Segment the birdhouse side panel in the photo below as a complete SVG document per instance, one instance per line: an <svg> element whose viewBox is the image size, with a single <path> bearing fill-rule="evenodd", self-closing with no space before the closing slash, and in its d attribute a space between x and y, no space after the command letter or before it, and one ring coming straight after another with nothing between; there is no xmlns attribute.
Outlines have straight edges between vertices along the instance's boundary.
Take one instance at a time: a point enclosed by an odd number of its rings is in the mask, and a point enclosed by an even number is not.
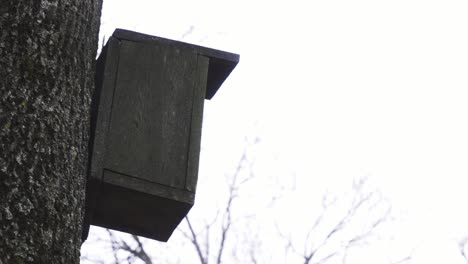
<svg viewBox="0 0 468 264"><path fill-rule="evenodd" d="M187 171L186 189L191 192L195 192L198 179L199 162L202 128L204 101L206 92L208 71L210 60L208 57L202 55L198 55L197 60L197 84L194 90L193 107L191 121L191 130L189 152L189 157Z"/></svg>

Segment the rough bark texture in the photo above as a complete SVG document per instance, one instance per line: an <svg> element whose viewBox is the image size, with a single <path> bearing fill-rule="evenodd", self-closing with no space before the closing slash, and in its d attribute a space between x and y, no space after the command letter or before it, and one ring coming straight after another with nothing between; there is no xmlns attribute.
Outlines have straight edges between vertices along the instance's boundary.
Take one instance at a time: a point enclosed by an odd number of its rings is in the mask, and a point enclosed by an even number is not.
<svg viewBox="0 0 468 264"><path fill-rule="evenodd" d="M1 2L0 8L0 263L79 263L85 185L90 97L94 87L94 64L102 0L17 0Z"/></svg>

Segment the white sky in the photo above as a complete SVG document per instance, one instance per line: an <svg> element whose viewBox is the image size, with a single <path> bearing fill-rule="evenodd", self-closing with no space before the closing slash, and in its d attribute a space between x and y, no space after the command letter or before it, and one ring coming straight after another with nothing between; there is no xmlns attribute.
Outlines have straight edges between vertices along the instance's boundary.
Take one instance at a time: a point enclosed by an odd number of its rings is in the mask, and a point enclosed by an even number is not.
<svg viewBox="0 0 468 264"><path fill-rule="evenodd" d="M241 62L211 102L206 102L203 132L200 185L214 188L222 181L206 175L222 175L237 162L246 136L259 135L261 142L256 152L258 170L265 175L277 175L283 183L296 174L298 196L326 188L338 190L356 177L369 176L390 199L404 221L397 231L408 241L419 241L413 263L463 263L456 249L456 239L468 233L468 95L468 2L448 0L405 0L379 1L375 0L317 1L160 1L154 0L122 1L113 0L104 2L102 34L108 38L117 27L189 42L241 54Z"/></svg>

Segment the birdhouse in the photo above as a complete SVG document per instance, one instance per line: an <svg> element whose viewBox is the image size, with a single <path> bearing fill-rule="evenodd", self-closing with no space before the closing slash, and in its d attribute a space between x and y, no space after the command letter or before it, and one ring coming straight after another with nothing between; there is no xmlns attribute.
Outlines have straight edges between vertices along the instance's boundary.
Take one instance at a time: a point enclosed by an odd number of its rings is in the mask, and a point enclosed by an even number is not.
<svg viewBox="0 0 468 264"><path fill-rule="evenodd" d="M188 213L194 202L198 170L204 99L211 99L239 61L239 55L125 30L117 29L109 39L97 62L96 89L92 104L92 112L85 222L83 236L86 240L89 224L121 231L162 241L167 241L177 226Z"/></svg>

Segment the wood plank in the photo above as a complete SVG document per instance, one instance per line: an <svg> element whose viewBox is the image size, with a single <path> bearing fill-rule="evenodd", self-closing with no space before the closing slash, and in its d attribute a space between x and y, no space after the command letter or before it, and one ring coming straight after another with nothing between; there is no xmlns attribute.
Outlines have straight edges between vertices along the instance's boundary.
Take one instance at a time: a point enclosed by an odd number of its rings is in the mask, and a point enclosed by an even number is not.
<svg viewBox="0 0 468 264"><path fill-rule="evenodd" d="M148 181L130 176L131 175L126 175L106 169L104 169L103 176L104 181L107 184L111 184L139 192L151 195L158 199L158 197L161 197L188 204L193 204L195 195L193 192L188 192L188 191L170 187L153 182ZM134 207L138 207L141 205L135 204ZM143 207L142 210L146 210Z"/></svg>
<svg viewBox="0 0 468 264"><path fill-rule="evenodd" d="M198 179L199 161L202 130L202 126L204 103L204 98L206 93L208 69L209 65L209 58L198 54L197 63L197 74L198 80L194 90L191 124L190 146L189 148L186 185L186 189L190 191L195 192Z"/></svg>
<svg viewBox="0 0 468 264"><path fill-rule="evenodd" d="M106 156L105 167L118 172L161 184L181 189L185 188L188 149L189 145L192 96L196 73L196 55L165 45L157 45L122 41L118 72L109 133L109 142Z"/></svg>
<svg viewBox="0 0 468 264"><path fill-rule="evenodd" d="M129 188L127 176L115 174L112 172L105 170L104 175L105 180L102 187L100 199L98 201L98 209L96 210L92 224L121 231L162 241L167 241L177 226L184 218L192 206L194 202L182 202L177 199L166 198ZM182 196L188 195L193 197L193 194L186 192ZM180 193L184 191L171 188L173 190ZM150 190L158 190L158 188L149 187ZM141 181L134 178L130 181ZM145 185L137 184L138 188ZM152 185L151 183L146 185Z"/></svg>
<svg viewBox="0 0 468 264"><path fill-rule="evenodd" d="M111 37L108 42L103 53L100 57L97 64L97 85L92 104L93 104L91 123L92 135L90 139L91 147L90 152L92 153L89 166L90 168L88 175L90 181L102 181L102 171L104 163L104 158L107 141L107 135L109 126L113 96L119 61L120 45L120 41L113 37Z"/></svg>

